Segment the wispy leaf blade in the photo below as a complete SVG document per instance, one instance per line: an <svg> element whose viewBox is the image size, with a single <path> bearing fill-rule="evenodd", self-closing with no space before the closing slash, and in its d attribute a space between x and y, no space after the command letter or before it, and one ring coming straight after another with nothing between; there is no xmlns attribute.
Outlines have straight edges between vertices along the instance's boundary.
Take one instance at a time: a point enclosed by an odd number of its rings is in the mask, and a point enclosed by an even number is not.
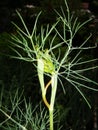
<svg viewBox="0 0 98 130"><path fill-rule="evenodd" d="M77 90L86 102L90 109L91 107L91 106L86 97L85 97L83 93L76 84L73 83L72 80L68 79L66 80L71 83Z"/></svg>

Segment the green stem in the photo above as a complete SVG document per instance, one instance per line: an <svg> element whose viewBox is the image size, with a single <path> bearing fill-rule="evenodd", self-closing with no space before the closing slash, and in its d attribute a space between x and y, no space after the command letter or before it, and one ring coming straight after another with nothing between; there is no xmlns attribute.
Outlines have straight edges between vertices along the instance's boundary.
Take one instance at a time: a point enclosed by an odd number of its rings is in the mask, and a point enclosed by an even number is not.
<svg viewBox="0 0 98 130"><path fill-rule="evenodd" d="M53 113L55 100L57 88L57 73L53 73L51 76L51 79L46 86L45 88L44 79L44 67L43 60L42 59L38 59L38 66L37 67L39 68L37 68L39 80L40 82L42 92L42 96L43 100L49 111L49 115L50 125L50 130L54 130L53 121ZM50 85L51 83L51 93L50 104L47 102L46 95L47 90Z"/></svg>
<svg viewBox="0 0 98 130"><path fill-rule="evenodd" d="M53 122L53 110L50 110L49 108L49 116L50 120L49 118L50 122L50 130L53 130L54 129Z"/></svg>
<svg viewBox="0 0 98 130"><path fill-rule="evenodd" d="M38 76L41 88L42 93L46 93L45 92L45 90L44 86L45 88L44 79L44 64L42 59L37 59L37 68ZM43 95L44 95L45 94L43 94Z"/></svg>
<svg viewBox="0 0 98 130"><path fill-rule="evenodd" d="M53 113L55 100L57 88L57 74L53 74L52 76L51 83L52 88L51 93L51 97L49 111L50 125L50 130L53 130L54 129L53 122L54 122L53 119Z"/></svg>

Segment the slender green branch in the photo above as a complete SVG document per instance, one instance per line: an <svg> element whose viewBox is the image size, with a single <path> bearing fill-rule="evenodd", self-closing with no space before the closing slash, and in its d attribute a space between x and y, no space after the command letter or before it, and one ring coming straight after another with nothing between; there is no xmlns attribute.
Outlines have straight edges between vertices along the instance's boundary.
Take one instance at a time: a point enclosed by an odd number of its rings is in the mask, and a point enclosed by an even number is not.
<svg viewBox="0 0 98 130"><path fill-rule="evenodd" d="M18 125L22 130L28 130L26 128L15 120L9 115L1 109L0 110L0 111L10 120L14 123Z"/></svg>

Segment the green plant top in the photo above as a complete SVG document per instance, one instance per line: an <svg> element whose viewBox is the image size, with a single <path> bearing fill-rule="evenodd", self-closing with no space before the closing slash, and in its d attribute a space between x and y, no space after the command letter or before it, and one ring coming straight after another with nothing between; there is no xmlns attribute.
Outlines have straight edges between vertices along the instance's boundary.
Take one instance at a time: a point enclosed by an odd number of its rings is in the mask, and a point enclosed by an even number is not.
<svg viewBox="0 0 98 130"><path fill-rule="evenodd" d="M37 45L36 49L37 55L37 59L42 59L44 66L44 72L46 73L53 74L55 71L55 66L52 59L51 55L49 54L49 50L48 49L42 50L44 51L39 50L39 48Z"/></svg>

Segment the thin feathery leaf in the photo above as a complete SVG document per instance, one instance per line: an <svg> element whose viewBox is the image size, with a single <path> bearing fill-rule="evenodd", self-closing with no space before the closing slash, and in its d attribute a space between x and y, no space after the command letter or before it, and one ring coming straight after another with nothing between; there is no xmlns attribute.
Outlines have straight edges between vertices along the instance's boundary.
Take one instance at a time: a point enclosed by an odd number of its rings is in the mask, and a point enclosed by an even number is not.
<svg viewBox="0 0 98 130"><path fill-rule="evenodd" d="M24 27L26 31L28 36L30 36L29 30L28 29L22 17L18 11L16 10L17 13ZM22 30L22 32L23 32L23 31Z"/></svg>
<svg viewBox="0 0 98 130"><path fill-rule="evenodd" d="M25 38L22 34L22 33L19 32L21 31L17 31L18 35L20 36L20 40L21 42L24 46L27 45L28 47L28 41L26 40L29 40Z"/></svg>
<svg viewBox="0 0 98 130"><path fill-rule="evenodd" d="M79 48L81 49L87 42L91 37L92 35L91 33L80 46Z"/></svg>
<svg viewBox="0 0 98 130"><path fill-rule="evenodd" d="M79 30L78 29L81 24L81 23L77 21L76 26L73 32L73 39L74 37ZM72 29L73 29L73 28L72 27Z"/></svg>
<svg viewBox="0 0 98 130"><path fill-rule="evenodd" d="M85 50L94 49L98 46L97 45L96 43L95 45L90 47L91 46L85 47L80 47L82 48L78 47L72 47L72 50Z"/></svg>
<svg viewBox="0 0 98 130"><path fill-rule="evenodd" d="M82 61L82 56L80 59L79 57L76 61L75 59L75 63L72 64L70 61L71 67L71 68L75 66L76 64L80 63L81 59Z"/></svg>
<svg viewBox="0 0 98 130"><path fill-rule="evenodd" d="M10 120L14 123L18 125L18 126L24 130L28 130L26 128L15 120L4 111L1 109L0 110L9 120Z"/></svg>
<svg viewBox="0 0 98 130"><path fill-rule="evenodd" d="M49 26L50 28L49 23L46 28L46 29L45 33L46 32L45 34L46 36L49 31Z"/></svg>
<svg viewBox="0 0 98 130"><path fill-rule="evenodd" d="M49 49L49 52L51 52L51 51L60 47L65 43L63 42L61 42L53 46Z"/></svg>
<svg viewBox="0 0 98 130"><path fill-rule="evenodd" d="M76 28L78 21L77 23L78 19L79 18L75 18L75 19L73 23L72 30L74 32L76 32L77 29Z"/></svg>
<svg viewBox="0 0 98 130"><path fill-rule="evenodd" d="M97 61L98 61L98 59L93 59L89 60L78 62L73 63L72 66L84 65L85 64L89 63L93 63Z"/></svg>
<svg viewBox="0 0 98 130"><path fill-rule="evenodd" d="M89 19L85 21L86 22L81 23L77 30L78 31L80 30L78 29L82 29L81 28L92 20L92 18Z"/></svg>
<svg viewBox="0 0 98 130"><path fill-rule="evenodd" d="M60 12L59 14L57 10L56 12L60 18L62 15L62 18L67 22L66 16L64 12L64 9L61 7L63 6L60 7L62 14L61 16Z"/></svg>
<svg viewBox="0 0 98 130"><path fill-rule="evenodd" d="M29 38L28 34L25 33L19 26L12 22L12 23L22 34L28 38Z"/></svg>
<svg viewBox="0 0 98 130"><path fill-rule="evenodd" d="M75 71L70 72L80 77L81 79L82 77L85 81L90 82L98 86L98 83L84 76L80 74Z"/></svg>
<svg viewBox="0 0 98 130"><path fill-rule="evenodd" d="M77 85L73 83L70 79L66 78L66 80L74 86L83 98L86 102L90 109L91 109L91 106L87 99L84 95L83 93L79 88L78 86L77 88Z"/></svg>
<svg viewBox="0 0 98 130"><path fill-rule="evenodd" d="M53 37L50 43L50 48L49 46L50 50L49 48L50 52L52 48L54 43L57 36L57 32Z"/></svg>
<svg viewBox="0 0 98 130"><path fill-rule="evenodd" d="M48 37L57 25L59 21L58 21L53 25L52 26L47 34L44 38L44 43Z"/></svg>
<svg viewBox="0 0 98 130"><path fill-rule="evenodd" d="M22 46L12 41L10 41L11 44L11 46L14 46L12 47L14 49L13 47L16 47L23 50L25 52L25 49L24 46ZM11 48L11 47L10 48Z"/></svg>
<svg viewBox="0 0 98 130"><path fill-rule="evenodd" d="M70 81L71 81L77 85L81 86L90 90L97 91L98 91L98 89L93 88L86 85L85 86L85 82L86 82L90 83L88 81L84 79L71 74L70 75ZM81 80L79 82L75 81L76 79ZM73 81L71 78L71 77L75 79ZM84 81L84 84L80 82L83 81Z"/></svg>
<svg viewBox="0 0 98 130"><path fill-rule="evenodd" d="M64 93L65 95L66 93L65 88L63 84L63 82L59 77L58 75L58 81L59 81Z"/></svg>
<svg viewBox="0 0 98 130"><path fill-rule="evenodd" d="M64 41L64 44L65 42L68 47L68 43L70 41L63 38L63 37L55 27L56 34L57 33L58 34L60 38Z"/></svg>
<svg viewBox="0 0 98 130"><path fill-rule="evenodd" d="M31 39L33 37L35 32L36 32L37 24L40 14L41 16L41 11L40 11L36 18L35 22L31 36Z"/></svg>
<svg viewBox="0 0 98 130"><path fill-rule="evenodd" d="M75 56L70 63L73 64L75 63L73 62L77 63L77 61L76 61L81 53L82 51L81 49ZM80 58L79 57L79 59L80 59Z"/></svg>
<svg viewBox="0 0 98 130"><path fill-rule="evenodd" d="M15 59L22 60L27 62L31 62L32 63L36 61L36 60L30 58L24 57L13 56L9 55L10 57Z"/></svg>
<svg viewBox="0 0 98 130"><path fill-rule="evenodd" d="M86 71L93 70L97 68L98 68L98 66L94 66L92 67L87 67L83 69L79 69L75 70L77 74L78 73L85 72Z"/></svg>
<svg viewBox="0 0 98 130"><path fill-rule="evenodd" d="M40 45L42 49L43 50L45 46L45 41L44 40L45 34L45 30L42 25L41 30L41 34L40 38L41 36L41 41Z"/></svg>
<svg viewBox="0 0 98 130"><path fill-rule="evenodd" d="M17 50L10 46L8 47L20 57L22 57L22 56Z"/></svg>
<svg viewBox="0 0 98 130"><path fill-rule="evenodd" d="M14 34L11 34L11 39L16 42L20 44L23 44L19 37ZM10 42L10 41L9 40L9 42Z"/></svg>

